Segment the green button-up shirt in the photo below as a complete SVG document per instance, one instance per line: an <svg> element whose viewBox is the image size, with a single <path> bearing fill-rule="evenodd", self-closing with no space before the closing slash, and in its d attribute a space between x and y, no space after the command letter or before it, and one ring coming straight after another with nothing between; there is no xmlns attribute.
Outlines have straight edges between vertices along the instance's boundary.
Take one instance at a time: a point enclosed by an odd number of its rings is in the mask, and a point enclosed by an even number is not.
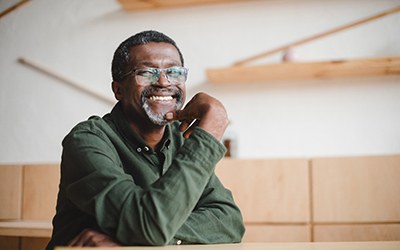
<svg viewBox="0 0 400 250"><path fill-rule="evenodd" d="M103 117L92 117L88 120L77 125L63 140L63 150L61 166L61 177L56 212L53 222L53 234L47 250L59 245L64 245L86 228L92 228L108 234L123 245L145 245L226 243L240 242L244 232L244 228L240 211L234 202L230 191L224 188L214 172L215 165L223 156L225 152L224 146L208 133L200 128L195 128L189 139L184 139L178 128L178 123L167 124L160 149L155 151L148 147L141 138L131 130L118 103L111 112Z"/></svg>

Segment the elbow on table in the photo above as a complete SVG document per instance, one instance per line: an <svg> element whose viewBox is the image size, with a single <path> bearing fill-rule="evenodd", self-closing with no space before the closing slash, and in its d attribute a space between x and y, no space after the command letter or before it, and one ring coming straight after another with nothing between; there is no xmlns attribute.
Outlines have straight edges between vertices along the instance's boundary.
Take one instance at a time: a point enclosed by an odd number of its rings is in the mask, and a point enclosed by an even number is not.
<svg viewBox="0 0 400 250"><path fill-rule="evenodd" d="M231 243L240 243L242 241L244 234L246 230L246 229L242 221L240 221L237 226L232 226L231 237Z"/></svg>
<svg viewBox="0 0 400 250"><path fill-rule="evenodd" d="M163 236L164 237L158 237L160 238L155 237L155 238L146 239L145 245L152 246L164 246L168 245L169 241L170 242L172 238L171 236L171 239L169 239Z"/></svg>

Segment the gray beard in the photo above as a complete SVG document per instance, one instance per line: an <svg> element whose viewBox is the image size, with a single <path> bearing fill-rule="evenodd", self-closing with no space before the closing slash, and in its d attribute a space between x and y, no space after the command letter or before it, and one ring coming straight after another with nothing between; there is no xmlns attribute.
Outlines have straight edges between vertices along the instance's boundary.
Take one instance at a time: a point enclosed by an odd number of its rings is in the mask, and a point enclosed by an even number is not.
<svg viewBox="0 0 400 250"><path fill-rule="evenodd" d="M167 112L155 113L150 107L147 101L148 100L145 100L142 106L144 110L151 122L157 125L163 126L167 124L168 122L165 118L166 113L170 112L169 111ZM178 98L175 105L174 110L179 110L182 108L183 104L182 99L180 98Z"/></svg>

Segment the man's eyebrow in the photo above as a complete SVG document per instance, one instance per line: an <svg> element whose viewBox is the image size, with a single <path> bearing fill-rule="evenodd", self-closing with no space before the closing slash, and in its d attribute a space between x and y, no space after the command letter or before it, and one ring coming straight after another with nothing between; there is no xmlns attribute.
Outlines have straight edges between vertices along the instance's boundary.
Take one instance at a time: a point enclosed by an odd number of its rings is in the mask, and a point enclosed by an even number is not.
<svg viewBox="0 0 400 250"><path fill-rule="evenodd" d="M136 66L140 65L143 66L143 65L146 66L150 66L154 63L143 61L135 63Z"/></svg>
<svg viewBox="0 0 400 250"><path fill-rule="evenodd" d="M140 61L139 64L146 65L150 65L154 63L150 61L149 61Z"/></svg>
<svg viewBox="0 0 400 250"><path fill-rule="evenodd" d="M143 61L138 63L137 62L136 67L139 66L153 67L158 68L158 64L157 66L154 62L147 61ZM181 63L182 62L172 60L171 61L165 62L164 65L168 67L175 66L182 66Z"/></svg>

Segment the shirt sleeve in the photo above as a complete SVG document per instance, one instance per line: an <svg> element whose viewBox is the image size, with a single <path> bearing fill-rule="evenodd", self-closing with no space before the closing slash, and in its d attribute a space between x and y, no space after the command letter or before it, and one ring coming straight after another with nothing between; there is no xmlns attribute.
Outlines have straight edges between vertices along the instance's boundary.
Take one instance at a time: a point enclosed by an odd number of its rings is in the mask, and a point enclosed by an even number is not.
<svg viewBox="0 0 400 250"><path fill-rule="evenodd" d="M67 198L78 208L89 216L94 218L101 230L110 235L124 245L164 245L170 243L175 235L179 236L178 229L182 232L182 238L195 242L199 242L210 239L199 231L189 237L188 231L194 228L196 223L205 223L214 216L220 216L221 212L208 211L208 207L198 201L203 199L205 205L207 198L217 200L217 196L206 196L205 192L213 192L209 183L215 183L213 173L215 164L223 157L224 149L216 140L210 140L211 135L200 129L196 128L189 139L185 140L184 144L178 152L167 172L155 182L144 189L136 185L132 177L124 172L116 151L108 137L103 135L101 130L77 130L70 134L64 141L63 164L62 168L63 182ZM214 203L213 211L223 204ZM197 233L200 239L194 240ZM204 225L204 228L212 228Z"/></svg>
<svg viewBox="0 0 400 250"><path fill-rule="evenodd" d="M230 191L224 188L224 187L215 174L213 174L200 199L195 209L183 225L178 231L171 243L172 244L205 244L228 243L236 243L241 241L245 230L241 213L234 201Z"/></svg>

